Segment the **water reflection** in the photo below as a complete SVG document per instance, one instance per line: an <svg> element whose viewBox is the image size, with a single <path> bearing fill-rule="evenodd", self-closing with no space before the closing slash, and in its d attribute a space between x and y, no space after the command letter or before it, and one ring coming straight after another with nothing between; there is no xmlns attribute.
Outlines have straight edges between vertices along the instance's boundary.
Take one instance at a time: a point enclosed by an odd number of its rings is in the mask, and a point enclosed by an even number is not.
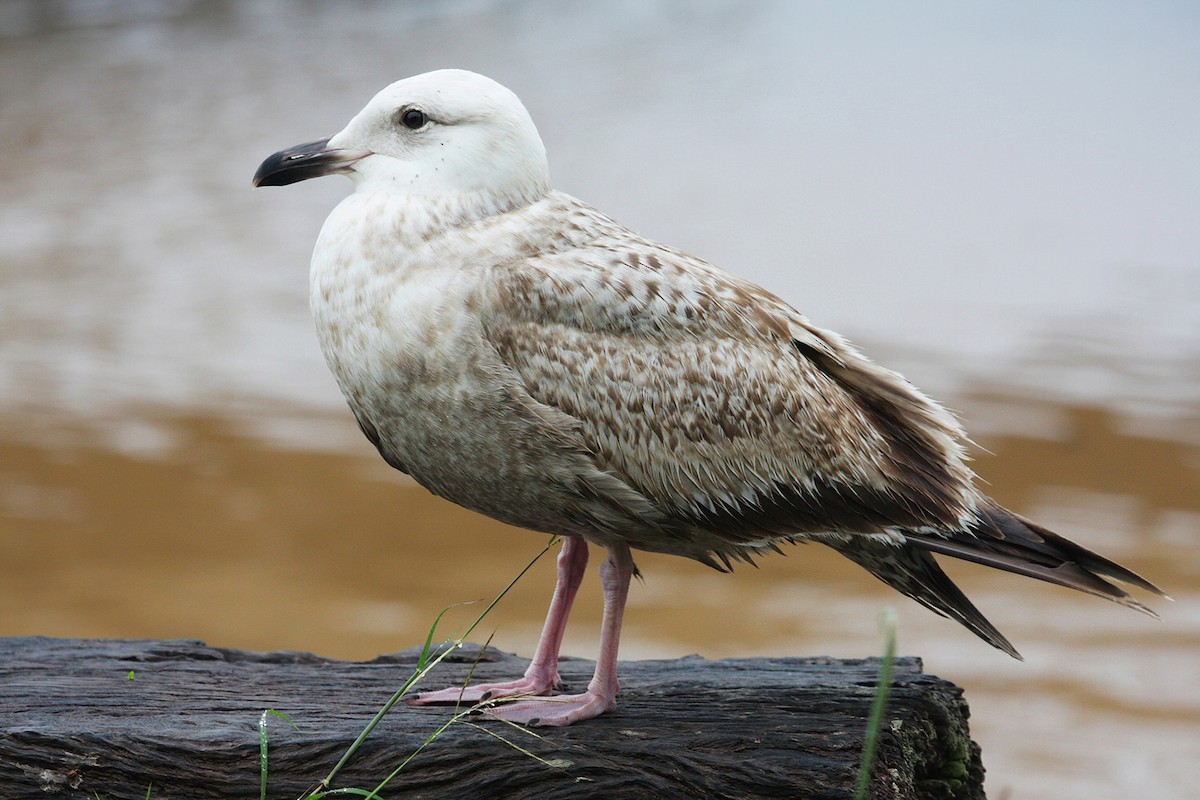
<svg viewBox="0 0 1200 800"><path fill-rule="evenodd" d="M967 688L992 790L1027 797L1183 796L1200 753L1200 695L1191 678L1200 649L1200 290L1195 25L1170 5L1078 11L1057 5L863 7L855 4L449 2L321 4L8 0L0 5L0 612L4 634L194 637L229 646L367 657L418 642L442 606L496 592L543 541L442 504L401 480L368 452L320 361L306 308L305 263L321 219L348 188L333 180L270 196L248 190L253 169L270 151L337 130L374 90L401 76L445 65L471 67L507 82L525 98L548 144L556 182L634 227L766 284L823 324L843 331L959 410L982 447L977 466L999 500L1146 573L1176 597L1160 625L1099 601L964 565L953 573L1029 659L1015 665L816 546L726 577L677 559L644 556L626 624L625 656L876 653L875 615L884 603L901 608L903 649ZM553 578L548 561L519 586L493 619L501 647L530 652ZM600 606L594 579L586 584L565 649L591 655Z"/></svg>

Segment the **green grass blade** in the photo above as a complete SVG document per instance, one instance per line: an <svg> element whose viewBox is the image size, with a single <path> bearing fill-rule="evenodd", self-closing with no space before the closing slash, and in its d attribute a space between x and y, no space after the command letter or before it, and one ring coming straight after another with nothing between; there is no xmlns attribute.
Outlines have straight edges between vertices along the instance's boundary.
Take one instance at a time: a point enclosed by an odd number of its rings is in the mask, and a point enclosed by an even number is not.
<svg viewBox="0 0 1200 800"><path fill-rule="evenodd" d="M880 623L885 639L885 652L883 657L879 679L868 719L866 735L855 791L855 800L865 800L875 756L876 747L883 720L883 716L890 690L896 647L896 612L888 607L881 615Z"/></svg>
<svg viewBox="0 0 1200 800"><path fill-rule="evenodd" d="M560 541L562 537L552 536L549 541L482 611L465 631L453 640L435 656L431 658L434 631L447 610L460 604L448 607L439 614L430 629L414 672L378 711L326 777L311 791L304 795L305 799L318 797L333 792L331 788L333 780L370 734L392 708L453 651L459 647L491 611L532 568L544 556ZM460 716L456 714L403 762L398 769L368 796L372 796L381 789L422 750Z"/></svg>
<svg viewBox="0 0 1200 800"><path fill-rule="evenodd" d="M285 721L295 729L300 730L285 714L273 709L265 709L260 716L259 725L260 751L259 755L260 767L260 800L266 800L266 795L268 776L268 738L267 727L268 715L273 715ZM149 788L146 796L149 798Z"/></svg>
<svg viewBox="0 0 1200 800"><path fill-rule="evenodd" d="M432 643L435 632L445 614L452 608L462 605L468 605L477 601L472 601L465 603L453 604L442 609L437 616L428 631L426 639L423 644L416 668L418 672L424 668L428 661L429 655L432 649Z"/></svg>
<svg viewBox="0 0 1200 800"><path fill-rule="evenodd" d="M561 536L552 536L547 544L509 583L488 605L475 620L455 641L460 644L466 639L491 611L542 557L561 541Z"/></svg>
<svg viewBox="0 0 1200 800"><path fill-rule="evenodd" d="M396 777L400 774L407 765L428 746L443 734L452 725L471 713L471 709L467 709L453 715L432 733L385 778L365 796L369 800L378 800L380 792Z"/></svg>
<svg viewBox="0 0 1200 800"><path fill-rule="evenodd" d="M259 756L260 766L260 800L266 800L266 795L268 775L268 744L267 723L268 713L265 709L260 716L259 726L260 750Z"/></svg>
<svg viewBox="0 0 1200 800"><path fill-rule="evenodd" d="M541 757L526 748L522 747L510 739L502 735L470 721L464 723L497 739L517 751L551 769L568 769L574 762L561 758L549 760ZM514 723L509 723L522 732L532 733L526 729ZM534 734L536 738L546 741L544 737Z"/></svg>

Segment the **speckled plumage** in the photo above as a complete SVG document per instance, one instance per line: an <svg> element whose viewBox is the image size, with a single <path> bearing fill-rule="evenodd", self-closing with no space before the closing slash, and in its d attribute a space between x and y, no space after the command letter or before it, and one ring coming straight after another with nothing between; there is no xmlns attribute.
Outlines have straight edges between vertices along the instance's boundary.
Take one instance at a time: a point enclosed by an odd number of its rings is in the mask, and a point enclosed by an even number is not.
<svg viewBox="0 0 1200 800"><path fill-rule="evenodd" d="M533 204L447 228L441 235L397 239L395 227L385 233L402 256L377 257L379 233L359 234L376 218L403 219L408 203L383 195L354 195L329 219L339 241L323 234L314 259L312 301L323 348L356 414L386 457L439 495L513 524L586 538L601 545L621 538L636 547L704 559L739 557L771 540L839 531L899 536L896 527L950 526L971 517L977 498L962 458L961 433L954 419L897 375L872 364L836 335L816 328L775 296L692 257L640 238L570 196L552 193ZM794 495L861 495L863 506L838 512L854 520L853 526L800 515L774 529L737 520ZM874 403L894 408L892 430L852 392L871 392Z"/></svg>
<svg viewBox="0 0 1200 800"><path fill-rule="evenodd" d="M975 488L958 421L898 374L874 364L837 334L818 328L778 297L694 257L642 238L569 195L550 191L541 141L518 100L497 84L470 73L443 71L399 82L380 93L339 135L291 156L283 152L265 163L256 181L283 183L333 171L348 173L359 186L327 219L312 257L311 302L323 351L362 429L389 463L453 502L515 525L581 539L572 559L586 563L585 541L607 547L618 566L629 548L687 556L722 569L786 542L809 539L828 544L935 611L955 618L1002 650L1017 653L940 571L930 552L941 552L1078 588L1142 609L1102 575L1158 590L1134 574L999 508ZM417 109L426 122L410 131L403 115Z"/></svg>

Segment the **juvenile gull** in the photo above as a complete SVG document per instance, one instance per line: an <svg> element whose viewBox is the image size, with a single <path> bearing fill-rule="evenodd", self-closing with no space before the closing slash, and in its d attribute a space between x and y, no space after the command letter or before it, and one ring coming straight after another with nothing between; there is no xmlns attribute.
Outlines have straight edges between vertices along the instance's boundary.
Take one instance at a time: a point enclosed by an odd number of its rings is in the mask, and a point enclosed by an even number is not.
<svg viewBox="0 0 1200 800"><path fill-rule="evenodd" d="M785 543L816 541L831 547L926 607L960 622L990 644L1019 659L1016 650L943 573L931 554L944 554L1087 592L1153 614L1105 577L1162 593L1140 576L999 506L975 488L956 419L899 375L870 361L838 334L817 327L775 295L696 258L639 236L584 203L550 188L545 150L530 116L514 94L483 75L444 69L400 81L384 89L337 135L272 155L258 168L254 185L284 185L327 174L346 174L356 187L325 221L312 256L310 301L325 357L363 431L387 462L443 498L510 524L563 536L556 587L542 634L527 673L516 681L424 693L417 704L538 695L496 706L489 713L525 724L565 725L616 707L618 642L635 549L686 556L721 570ZM600 571L605 608L595 676L582 694L551 697L564 629L588 559L588 543L608 549Z"/></svg>

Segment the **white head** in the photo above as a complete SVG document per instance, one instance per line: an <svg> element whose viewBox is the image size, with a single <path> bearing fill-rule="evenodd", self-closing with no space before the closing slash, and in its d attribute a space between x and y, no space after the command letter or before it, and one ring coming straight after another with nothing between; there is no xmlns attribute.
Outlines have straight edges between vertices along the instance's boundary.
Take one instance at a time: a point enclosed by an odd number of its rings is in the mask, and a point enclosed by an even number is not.
<svg viewBox="0 0 1200 800"><path fill-rule="evenodd" d="M255 185L283 185L326 174L348 174L361 190L393 192L408 196L485 195L507 207L533 202L549 192L548 166L544 147L530 116L516 95L496 82L478 74L461 70L439 70L399 81L383 89L340 132L329 139L302 145L273 155L264 162L255 177Z"/></svg>

